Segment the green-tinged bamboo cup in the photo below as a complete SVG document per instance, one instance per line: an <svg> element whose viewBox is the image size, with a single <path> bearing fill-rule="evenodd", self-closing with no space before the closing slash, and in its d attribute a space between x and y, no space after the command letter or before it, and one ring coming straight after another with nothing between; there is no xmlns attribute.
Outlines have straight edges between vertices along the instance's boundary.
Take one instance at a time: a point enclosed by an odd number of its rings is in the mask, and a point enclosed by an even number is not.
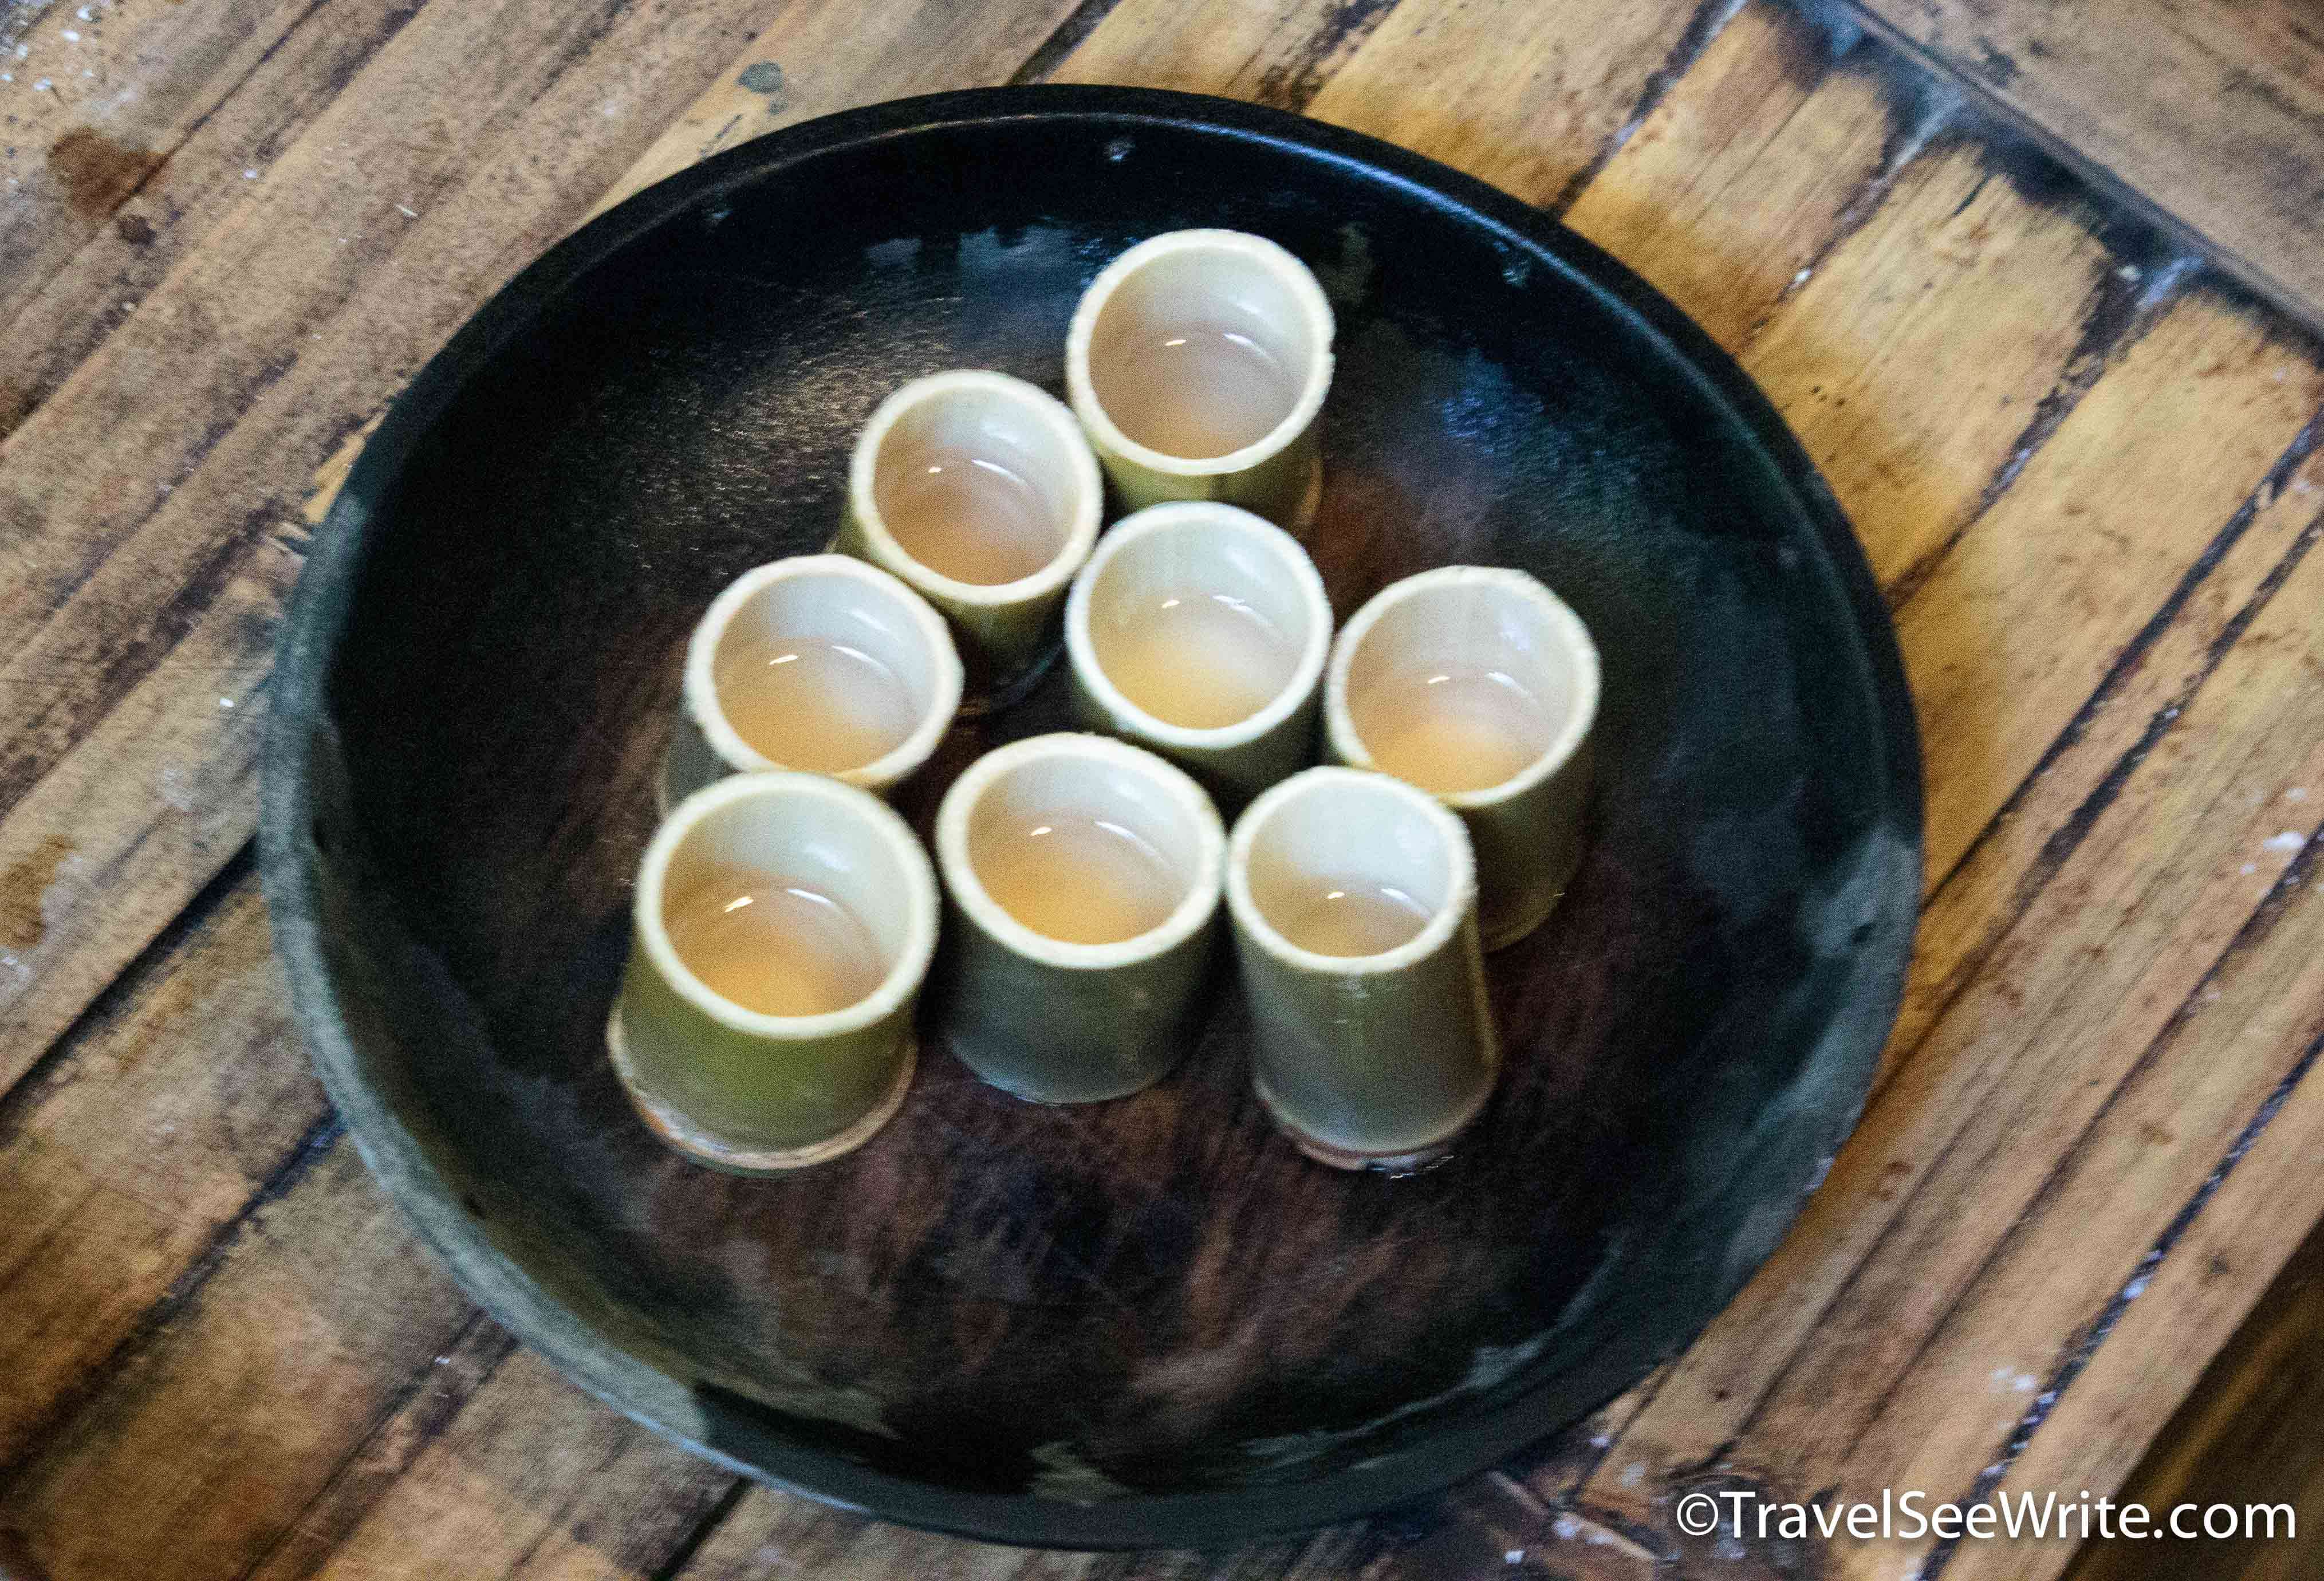
<svg viewBox="0 0 2324 1581"><path fill-rule="evenodd" d="M1072 413L1057 400L1028 383L997 372L957 370L911 380L883 401L862 429L852 455L846 509L833 548L891 571L941 611L956 633L968 670L970 712L1007 702L1036 679L1055 651L1055 620L1068 583L1092 551L1104 504L1097 463Z"/></svg>
<svg viewBox="0 0 2324 1581"><path fill-rule="evenodd" d="M1274 241L1230 230L1196 229L1158 235L1131 247L1101 272L1081 300L1069 328L1065 359L1069 400L1110 477L1131 510L1169 500L1215 500L1242 506L1297 532L1306 530L1321 497L1316 422L1333 375L1333 315L1323 290L1306 266Z"/></svg>
<svg viewBox="0 0 2324 1581"><path fill-rule="evenodd" d="M1315 759L1320 684L1331 641L1332 612L1323 581L1304 549L1286 532L1240 508L1209 502L1179 502L1148 507L1115 524L1075 579L1066 603L1065 638L1078 710L1090 725L1143 744L1186 768L1224 803L1234 808Z"/></svg>
<svg viewBox="0 0 2324 1581"><path fill-rule="evenodd" d="M1189 1042L1194 995L1213 957L1225 837L1218 815L1203 789L1183 772L1144 750L1105 736L1057 733L1003 745L971 764L945 795L936 823L936 856L949 899L945 948L932 987L937 1023L953 1049L982 1079L1024 1099L1076 1104L1120 1096L1147 1086L1174 1066Z"/></svg>
<svg viewBox="0 0 2324 1581"><path fill-rule="evenodd" d="M914 1004L934 953L939 915L936 879L927 857L903 820L873 795L824 776L788 772L734 775L685 799L648 844L635 886L632 950L607 1031L613 1067L641 1115L663 1142L702 1164L751 1175L799 1168L838 1156L865 1142L899 1108L915 1068Z"/></svg>
<svg viewBox="0 0 2324 1581"><path fill-rule="evenodd" d="M1514 569L1450 566L1404 578L1378 593L1342 628L1325 675L1324 716L1329 754L1342 763L1387 772L1434 793L1462 819L1474 849L1480 890L1480 922L1486 948L1498 949L1530 934L1551 913L1581 863L1591 772L1590 741L1600 695L1600 660L1591 635L1572 610L1533 577Z"/></svg>
<svg viewBox="0 0 2324 1581"><path fill-rule="evenodd" d="M1253 1089L1278 1127L1306 1155L1333 1167L1407 1172L1439 1158L1489 1100L1500 1062L1483 979L1472 853L1460 821L1427 793L1381 773L1325 766L1300 773L1263 793L1240 818L1229 846L1227 895L1244 994L1253 1024Z"/></svg>
<svg viewBox="0 0 2324 1581"><path fill-rule="evenodd" d="M958 712L964 685L962 665L942 617L898 578L859 559L834 554L788 558L749 571L722 591L695 629L684 661L683 683L660 786L664 813L686 796L729 774L785 769L824 773L883 795L925 763Z"/></svg>

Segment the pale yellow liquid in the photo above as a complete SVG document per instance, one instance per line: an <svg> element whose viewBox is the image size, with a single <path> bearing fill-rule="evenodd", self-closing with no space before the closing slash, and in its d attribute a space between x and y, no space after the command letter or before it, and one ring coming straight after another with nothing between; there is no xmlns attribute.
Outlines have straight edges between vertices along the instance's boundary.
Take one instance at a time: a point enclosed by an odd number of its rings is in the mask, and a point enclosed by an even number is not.
<svg viewBox="0 0 2324 1581"><path fill-rule="evenodd" d="M907 555L939 574L963 583L990 586L1016 581L1038 572L1053 560L1064 545L1065 527L1031 482L1007 465L956 447L923 449L881 484L876 500L884 525Z"/></svg>
<svg viewBox="0 0 2324 1581"><path fill-rule="evenodd" d="M808 772L835 774L869 764L901 744L917 723L913 700L903 682L890 668L864 650L825 638L756 639L738 632L721 643L712 672L720 709L742 740L779 765Z"/></svg>
<svg viewBox="0 0 2324 1581"><path fill-rule="evenodd" d="M1214 325L1182 325L1151 330L1144 338L1116 344L1093 370L1093 381L1106 412L1127 437L1146 448L1176 458L1203 460L1228 454L1268 437L1290 412L1300 393L1297 375L1262 344L1241 332Z"/></svg>
<svg viewBox="0 0 2324 1581"><path fill-rule="evenodd" d="M1102 944L1129 939L1157 927L1168 918L1185 892L1161 852L1123 824L1086 812L1064 812L993 820L979 826L971 839L970 862L988 895L1024 926L1050 938L1070 943Z"/></svg>
<svg viewBox="0 0 2324 1581"><path fill-rule="evenodd" d="M1513 778L1548 749L1557 724L1547 706L1506 671L1483 668L1427 667L1382 680L1367 690L1351 709L1356 730L1379 769L1435 794L1486 790Z"/></svg>
<svg viewBox="0 0 2324 1581"><path fill-rule="evenodd" d="M1166 723L1186 728L1211 729L1235 724L1261 710L1281 692L1296 665L1297 651L1290 637L1247 603L1224 594L1191 593L1167 596L1151 606L1107 621L1095 634L1098 661L1109 679L1133 704Z"/></svg>
<svg viewBox="0 0 2324 1581"><path fill-rule="evenodd" d="M853 911L822 891L754 870L720 864L696 874L687 884L665 894L663 925L682 963L715 994L748 1010L778 1016L817 1015L846 1008L872 994L885 975L878 948L869 931Z"/></svg>
<svg viewBox="0 0 2324 1581"><path fill-rule="evenodd" d="M1286 938L1301 948L1333 957L1359 957L1380 954L1397 948L1418 935L1431 918L1429 909L1401 889L1367 880L1335 879L1317 881L1307 895L1291 897L1277 925Z"/></svg>

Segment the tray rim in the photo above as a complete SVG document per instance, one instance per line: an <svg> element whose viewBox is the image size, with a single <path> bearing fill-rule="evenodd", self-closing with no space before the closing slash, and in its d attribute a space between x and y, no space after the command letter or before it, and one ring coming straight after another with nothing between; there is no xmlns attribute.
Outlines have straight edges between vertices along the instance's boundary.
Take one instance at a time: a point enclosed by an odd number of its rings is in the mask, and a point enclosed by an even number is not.
<svg viewBox="0 0 2324 1581"><path fill-rule="evenodd" d="M1433 1495L1579 1419L1528 1393L1363 1463L1297 1484L1127 1496L1101 1502L957 1490L875 1469L743 1420L724 1424L755 1441L748 1457L708 1442L711 1412L696 1392L604 1338L490 1242L410 1129L367 1080L324 951L309 741L327 717L325 681L365 554L374 504L468 378L533 323L558 296L622 247L690 208L819 156L932 130L1028 118L1192 129L1340 162L1496 232L1511 249L1565 273L1624 315L1749 434L1816 534L1859 634L1877 708L1887 802L1922 868L1924 821L1920 733L1893 625L1864 552L1831 489L1766 396L1700 326L1626 265L1561 222L1486 182L1382 140L1240 100L1163 89L1048 84L973 88L895 99L807 120L711 157L637 193L558 242L487 300L395 396L316 532L276 643L271 717L261 753L260 873L278 956L289 979L294 1018L325 1087L366 1167L471 1299L600 1401L728 1471L838 1507L930 1530L1000 1543L1080 1549L1217 1547L1300 1534ZM1692 1343L1765 1259L1740 1269L1677 1325L1628 1326L1567 1372L1576 1391L1601 1402ZM1880 992L1850 1010L1855 1094L1826 1140L1831 1152L1853 1132L1901 1001L1918 911ZM1812 1192L1802 1193L1783 1219L1787 1234Z"/></svg>

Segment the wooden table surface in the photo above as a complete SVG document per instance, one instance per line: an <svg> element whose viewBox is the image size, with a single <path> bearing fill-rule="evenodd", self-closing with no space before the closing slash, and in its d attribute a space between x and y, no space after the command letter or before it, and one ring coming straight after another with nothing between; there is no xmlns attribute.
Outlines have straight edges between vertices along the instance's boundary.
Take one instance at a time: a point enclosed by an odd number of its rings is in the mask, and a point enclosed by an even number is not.
<svg viewBox="0 0 2324 1581"><path fill-rule="evenodd" d="M2310 335L2150 233L1866 39L1847 49L1766 0L14 0L0 12L0 1572L11 1576L1247 1577L1728 1575L2049 1576L2068 1543L1836 1543L1824 1554L1684 1539L1670 1517L1682 1491L1748 1484L1803 1498L2115 1489L2324 1207L2324 897L2311 882L2324 805L2324 356ZM332 480L393 393L497 284L599 206L713 150L827 110L922 90L1012 79L1129 81L1250 97L1398 141L1542 204L1638 269L1726 344L1785 412L1853 517L1893 607L1926 734L1927 911L1905 1007L1866 1121L1777 1256L1690 1352L1573 1431L1423 1510L1236 1555L1035 1556L908 1532L733 1480L585 1398L462 1299L361 1170L290 1030L249 855L272 636Z"/></svg>

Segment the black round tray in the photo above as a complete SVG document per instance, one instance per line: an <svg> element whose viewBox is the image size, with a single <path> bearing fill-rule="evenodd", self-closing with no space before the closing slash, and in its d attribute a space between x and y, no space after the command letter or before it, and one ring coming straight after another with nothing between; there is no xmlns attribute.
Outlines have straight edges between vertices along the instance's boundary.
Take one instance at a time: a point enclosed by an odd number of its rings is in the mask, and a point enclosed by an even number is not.
<svg viewBox="0 0 2324 1581"><path fill-rule="evenodd" d="M476 1299L595 1395L726 1465L894 1520L1008 1541L1092 1547L1217 1544L1314 1527L1437 1490L1578 1417L1684 1345L1776 1244L1858 1114L1897 1003L1918 906L1922 812L1915 731L1891 630L1858 544L1800 448L1745 375L1677 310L1597 249L1507 196L1397 148L1265 109L1159 91L1042 87L941 95L843 114L770 135L666 181L584 227L491 300L416 379L371 440L316 541L281 647L264 769L264 883L302 1029L368 1163ZM1508 1059L1498 1096L1449 1165L1410 1180L1338 1175L1299 1160L1247 1096L1246 1024L1223 957L1207 1023L1175 1074L1134 1099L1065 1111L1023 1105L974 1082L933 1030L902 1114L859 1153L788 1179L742 1181L688 1166L660 1148L627 1110L601 1046L682 642L714 592L750 565L823 545L837 517L853 430L900 380L950 365L997 366L1058 390L1067 316L1096 269L1138 237L1188 226L1231 226L1277 238L1317 270L1340 319L1315 555L1342 617L1388 580L1442 562L1520 565L1557 588L1593 629L1606 666L1591 855L1552 923L1489 964ZM1063 722L1056 674L1020 706L960 729L900 805L923 825L943 784L983 745Z"/></svg>

